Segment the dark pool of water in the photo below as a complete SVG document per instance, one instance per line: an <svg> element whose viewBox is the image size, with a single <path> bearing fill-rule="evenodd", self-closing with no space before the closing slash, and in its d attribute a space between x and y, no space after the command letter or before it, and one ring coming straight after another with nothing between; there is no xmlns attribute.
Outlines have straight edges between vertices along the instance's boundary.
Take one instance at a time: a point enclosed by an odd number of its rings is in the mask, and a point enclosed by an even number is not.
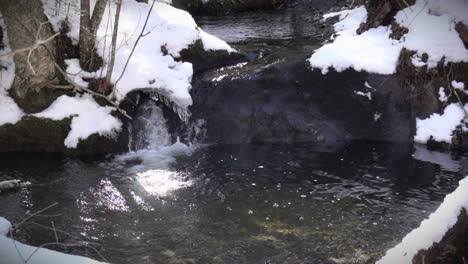
<svg viewBox="0 0 468 264"><path fill-rule="evenodd" d="M454 190L463 172L464 157L452 158L449 154L435 152L405 144L353 142L338 149L318 148L307 144L293 145L214 145L195 148L176 145L153 151L140 152L98 160L82 160L43 155L3 155L0 160L0 180L13 179L30 180L33 184L50 183L46 186L37 186L0 194L0 215L17 224L28 215L57 202L56 206L32 218L15 233L15 239L37 246L56 240L51 223L57 230L59 240L64 243L84 243L97 249L109 262L116 263L333 263L332 259L378 258L438 207L446 194ZM57 250L100 258L91 248L82 246L68 247L52 247Z"/></svg>

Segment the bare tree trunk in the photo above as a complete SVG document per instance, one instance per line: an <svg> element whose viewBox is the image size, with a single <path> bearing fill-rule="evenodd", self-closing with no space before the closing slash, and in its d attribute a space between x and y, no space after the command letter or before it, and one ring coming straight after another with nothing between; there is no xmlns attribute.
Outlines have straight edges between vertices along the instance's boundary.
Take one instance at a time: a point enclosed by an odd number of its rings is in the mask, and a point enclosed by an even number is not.
<svg viewBox="0 0 468 264"><path fill-rule="evenodd" d="M88 70L90 65L92 51L90 45L90 34L91 36L90 27L91 24L90 19L90 0L80 0L80 29L79 38L80 60L80 65L83 69Z"/></svg>
<svg viewBox="0 0 468 264"><path fill-rule="evenodd" d="M96 2L92 16L90 10L90 0L81 0L80 5L81 10L80 23L79 45L80 47L80 65L84 70L91 71L95 70L96 65L95 60L95 50L96 34L104 14L105 8L108 0L99 0Z"/></svg>
<svg viewBox="0 0 468 264"><path fill-rule="evenodd" d="M111 48L110 58L107 70L106 79L107 86L108 85L110 85L112 74L113 69L115 61L115 54L118 31L119 20L122 2L122 0L118 0L117 5L116 13L115 15L115 19L112 37Z"/></svg>

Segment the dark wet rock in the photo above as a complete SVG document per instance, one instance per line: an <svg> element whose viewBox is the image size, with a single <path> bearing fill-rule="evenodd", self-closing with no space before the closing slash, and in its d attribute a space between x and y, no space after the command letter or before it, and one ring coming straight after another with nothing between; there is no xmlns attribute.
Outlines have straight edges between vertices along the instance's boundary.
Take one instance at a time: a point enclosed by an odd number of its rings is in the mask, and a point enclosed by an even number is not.
<svg viewBox="0 0 468 264"><path fill-rule="evenodd" d="M241 64L208 72L194 81L192 92L194 103L192 108L193 118L205 118L209 142L242 143L261 141L284 142L295 142L308 141L320 143L333 143L347 139L364 139L406 141L411 140L414 123L405 90L400 86L398 75L384 76L349 70L340 73L332 71L325 75L318 70L312 70L306 60L314 50L314 46L304 45L300 47L292 46L275 52L255 62L242 66ZM372 100L357 94L357 92L372 92ZM373 88L365 87L367 81Z"/></svg>
<svg viewBox="0 0 468 264"><path fill-rule="evenodd" d="M468 259L468 219L466 210L462 209L455 225L449 229L440 242L434 244L428 249L419 251L413 259L412 263L417 264L444 264L448 263L455 264L465 264Z"/></svg>
<svg viewBox="0 0 468 264"><path fill-rule="evenodd" d="M229 52L225 50L210 50L206 51L203 46L203 43L199 40L194 43L186 49L182 50L180 54L180 59L183 61L189 62L193 64L193 68L195 73L218 67L231 64L238 62L247 60L245 56L239 53L235 52Z"/></svg>
<svg viewBox="0 0 468 264"><path fill-rule="evenodd" d="M110 138L94 134L85 140L80 141L76 149L68 149L64 144L64 140L67 136L70 129L71 117L58 121L47 119L43 119L31 116L25 116L14 125L10 124L6 124L0 127L0 152L57 152L69 155L87 155L102 154L125 151L127 146L125 144L128 142L125 129L117 138Z"/></svg>

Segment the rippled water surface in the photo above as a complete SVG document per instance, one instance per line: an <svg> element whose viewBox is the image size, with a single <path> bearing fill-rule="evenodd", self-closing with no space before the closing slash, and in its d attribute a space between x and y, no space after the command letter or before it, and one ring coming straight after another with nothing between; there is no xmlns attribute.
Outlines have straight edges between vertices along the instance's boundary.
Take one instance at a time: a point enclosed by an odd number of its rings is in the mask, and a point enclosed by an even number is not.
<svg viewBox="0 0 468 264"><path fill-rule="evenodd" d="M205 31L230 43L252 40L262 40L266 41L271 40L299 38L321 38L323 28L317 22L321 20L321 13L313 12L310 10L281 10L283 11L261 12L249 12L240 14L215 17L197 17L197 24Z"/></svg>
<svg viewBox="0 0 468 264"><path fill-rule="evenodd" d="M334 263L332 259L352 261L378 258L438 207L445 195L456 188L458 180L462 178L463 158L454 159L445 153L431 152L424 148L398 144L354 142L337 149L316 148L310 145L218 145L191 147L179 144L150 151L142 151L115 157L83 160L40 155L3 156L0 160L0 180L17 178L31 181L35 186L20 191L0 193L0 214L16 224L29 213L38 211L58 201L56 206L29 220L15 234L15 239L38 246L55 240L54 227L61 242L70 244L83 243L89 246L51 247L61 251L101 258L91 247L99 251L111 263Z"/></svg>

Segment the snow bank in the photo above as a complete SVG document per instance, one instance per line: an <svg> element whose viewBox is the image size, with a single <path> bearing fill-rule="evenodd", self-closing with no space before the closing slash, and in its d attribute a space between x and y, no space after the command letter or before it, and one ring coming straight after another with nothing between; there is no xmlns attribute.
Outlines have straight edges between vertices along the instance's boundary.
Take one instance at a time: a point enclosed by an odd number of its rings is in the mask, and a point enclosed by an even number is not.
<svg viewBox="0 0 468 264"><path fill-rule="evenodd" d="M430 69L436 66L438 62L445 58L445 62L459 62L468 61L468 51L465 47L461 38L455 29L456 19L458 12L453 9L455 5L460 0L436 1L419 0L412 6L404 9L397 13L395 17L397 23L409 29L408 33L403 36L403 44L407 49L416 51L420 57L425 53L429 55L427 64ZM461 9L466 11L462 17L466 19L468 12L465 0L465 7Z"/></svg>
<svg viewBox="0 0 468 264"><path fill-rule="evenodd" d="M316 51L309 60L312 67L322 69L322 73L326 74L330 68L334 68L338 72L344 71L348 68L353 68L358 71L365 71L383 74L390 74L395 73L399 54L401 50L399 43L389 38L391 32L390 27L379 27L365 32L359 35L356 32L360 24L366 20L367 10L362 6L351 10L347 10L330 14L324 16L324 19L335 16L340 16L340 21L334 25L338 35L332 43L325 45Z"/></svg>
<svg viewBox="0 0 468 264"><path fill-rule="evenodd" d="M193 73L192 64L174 60L179 57L181 51L198 40L202 41L206 50L223 50L232 51L228 44L221 40L202 31L197 26L190 14L164 3L156 2L145 30L145 35L140 40L122 78L116 86L116 99L121 100L131 91L142 88L151 88L172 101L181 109L186 111L188 106L193 103L189 92L191 88L191 81ZM151 5L134 1L125 0L122 4L122 11L120 16L116 58L111 81L115 83L123 71L128 57L143 27L145 19ZM68 35L74 43L78 43L79 35L79 2L70 0L64 1L59 8L51 1L43 0L44 8L46 13L53 25L55 30L59 30L61 23L67 16L67 10L73 10L69 17L70 25L70 31ZM108 6L97 33L96 49L105 62L104 68L109 59L108 51L111 40L111 33L107 26L109 21L113 20L116 7L113 3L109 14ZM73 71L79 71L75 66L68 63L69 67L73 67ZM95 0L90 2L94 6Z"/></svg>
<svg viewBox="0 0 468 264"><path fill-rule="evenodd" d="M9 123L14 124L21 119L24 114L23 112L14 101L8 94L8 91L11 87L13 83L15 76L15 64L12 56L8 56L0 58L0 122L0 126ZM4 48L0 50L0 54L11 52L11 49L9 45L9 41L5 23L3 17L0 12L0 26L3 32L3 40Z"/></svg>
<svg viewBox="0 0 468 264"><path fill-rule="evenodd" d="M0 236L6 236L9 232L12 226L10 222L4 218L0 216Z"/></svg>
<svg viewBox="0 0 468 264"><path fill-rule="evenodd" d="M312 67L321 69L325 75L330 68L334 68L338 71L342 71L348 68L353 68L358 71L364 70L368 72L383 74L390 74L395 73L399 56L402 48L416 51L417 55L411 59L413 64L418 67L427 65L429 68L434 67L444 58L446 62L468 62L468 51L464 46L463 42L455 29L455 23L460 22L467 22L468 7L465 0L450 0L446 1L426 0L417 0L415 4L398 12L394 19L402 26L408 28L408 33L404 35L400 41L393 40L389 37L391 32L390 27L383 26L366 31L359 36L356 32L360 24L366 20L367 12L364 7L324 15L324 19L340 15L340 22L335 24L336 37L333 42L317 49L309 60ZM427 62L422 61L423 54L428 54L429 58Z"/></svg>
<svg viewBox="0 0 468 264"><path fill-rule="evenodd" d="M23 264L27 262L29 264L61 264L65 263L70 264L104 264L100 262L84 257L66 254L42 248L38 249L37 247L26 245L6 237L11 227L10 222L4 218L0 216L0 259L2 263L15 264Z"/></svg>
<svg viewBox="0 0 468 264"><path fill-rule="evenodd" d="M446 196L443 202L435 212L429 216L429 219L424 220L419 227L411 232L395 247L389 250L383 258L375 264L404 264L406 263L411 264L413 258L418 251L430 248L433 244L441 241L441 240L448 230L456 224L459 215L462 208L468 209L468 177L467 177L459 182L459 187L452 193Z"/></svg>
<svg viewBox="0 0 468 264"><path fill-rule="evenodd" d="M33 115L40 118L46 118L54 120L61 120L65 118L72 117L71 125L71 129L63 144L69 148L76 148L79 141L85 139L91 135L96 133L102 136L106 136L110 137L115 136L116 132L120 131L122 124L120 120L110 114L116 108L107 106L105 107L100 106L90 95L84 94L85 95L72 97L65 95L63 95L56 99L48 108L41 112Z"/></svg>
<svg viewBox="0 0 468 264"><path fill-rule="evenodd" d="M28 259L32 254L32 256L27 262L29 264L61 264L65 263L70 264L102 264L103 262L96 261L89 258L73 255L66 254L42 248L38 249L37 247L30 246L11 239L6 237L0 236L0 258L2 263L15 264L23 264L26 262L22 259Z"/></svg>
<svg viewBox="0 0 468 264"><path fill-rule="evenodd" d="M414 142L425 144L432 136L435 141L440 142L445 142L450 144L452 139L452 134L456 127L460 125L465 116L464 110L456 103L452 103L446 107L442 115L436 113L432 115L428 118L423 120L419 119L416 120L416 135L414 138ZM466 110L468 108L468 104L464 106Z"/></svg>

